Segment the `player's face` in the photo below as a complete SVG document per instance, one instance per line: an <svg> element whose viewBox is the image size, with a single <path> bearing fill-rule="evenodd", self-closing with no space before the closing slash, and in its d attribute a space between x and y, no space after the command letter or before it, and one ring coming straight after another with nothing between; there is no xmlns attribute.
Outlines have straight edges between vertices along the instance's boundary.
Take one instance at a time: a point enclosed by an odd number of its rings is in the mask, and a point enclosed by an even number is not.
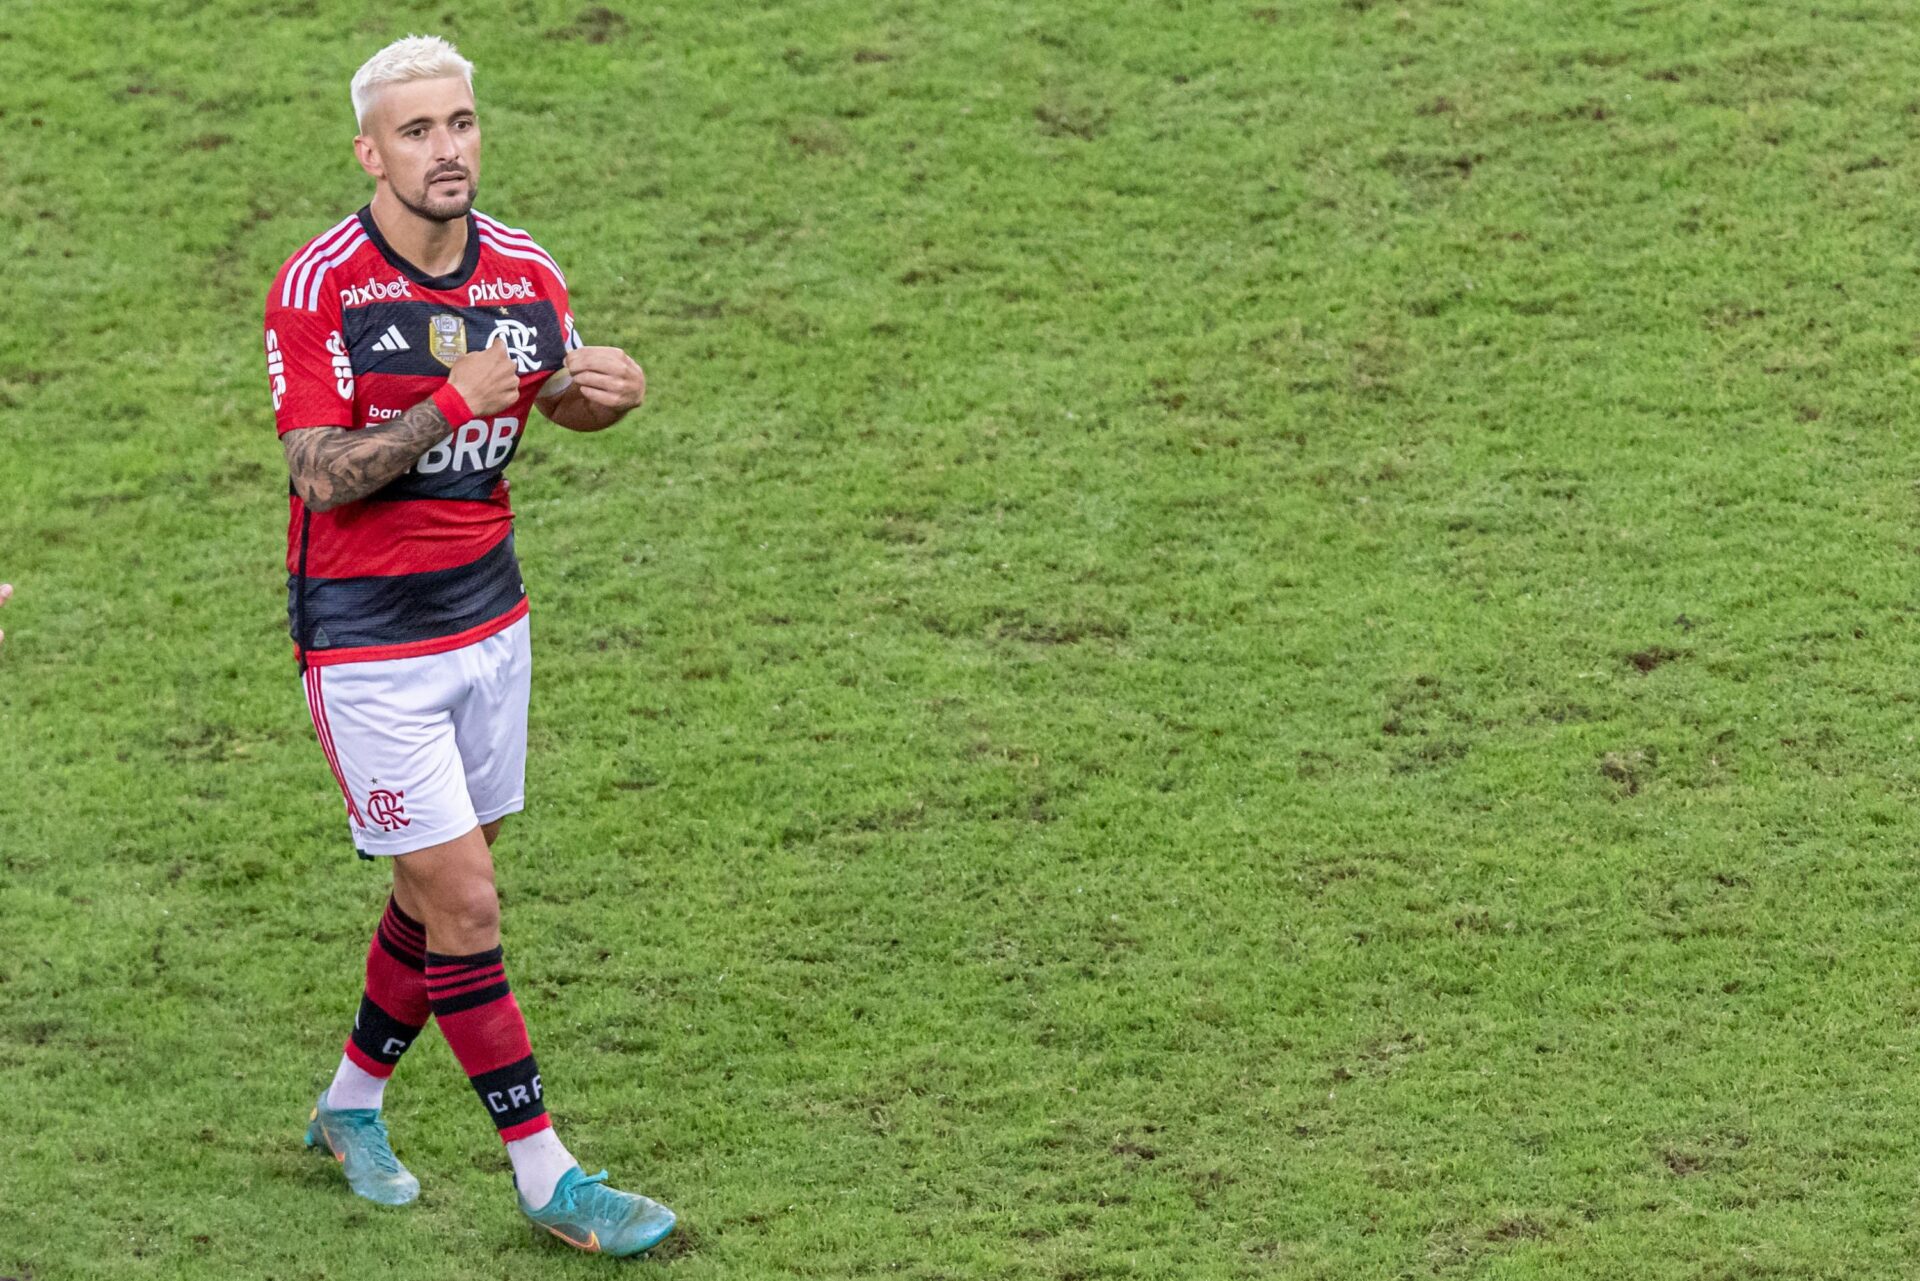
<svg viewBox="0 0 1920 1281"><path fill-rule="evenodd" d="M466 81L456 77L390 85L381 90L368 112L363 134L355 140L361 162L370 174L386 183L400 202L422 217L442 223L465 217L475 201L480 165L480 133L472 93Z"/></svg>

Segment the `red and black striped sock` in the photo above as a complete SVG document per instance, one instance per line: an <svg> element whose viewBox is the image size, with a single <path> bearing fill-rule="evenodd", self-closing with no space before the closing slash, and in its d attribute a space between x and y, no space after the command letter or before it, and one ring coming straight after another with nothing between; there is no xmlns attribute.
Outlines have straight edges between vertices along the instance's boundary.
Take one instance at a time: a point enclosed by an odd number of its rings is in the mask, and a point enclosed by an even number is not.
<svg viewBox="0 0 1920 1281"><path fill-rule="evenodd" d="M424 928L402 911L390 897L369 949L366 970L366 984L352 1032L345 1046L346 1057L369 1075L383 1080L390 1077L403 1054L430 1018Z"/></svg>
<svg viewBox="0 0 1920 1281"><path fill-rule="evenodd" d="M537 1064L532 1053L524 1019L505 976L502 948L466 956L426 953L426 984L432 1011L447 1042L492 1117L503 1141L522 1139L550 1127Z"/></svg>

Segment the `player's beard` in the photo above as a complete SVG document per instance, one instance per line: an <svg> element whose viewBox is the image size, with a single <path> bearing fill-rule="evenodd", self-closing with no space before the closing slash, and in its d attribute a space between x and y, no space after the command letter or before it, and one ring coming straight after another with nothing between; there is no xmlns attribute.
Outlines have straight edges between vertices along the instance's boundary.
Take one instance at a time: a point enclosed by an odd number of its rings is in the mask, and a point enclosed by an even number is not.
<svg viewBox="0 0 1920 1281"><path fill-rule="evenodd" d="M445 223L465 218L473 206L477 193L477 186L469 176L465 176L465 190L461 196L447 199L436 199L432 196L433 182L424 183L418 200L410 199L395 189L394 194L404 206L424 219Z"/></svg>

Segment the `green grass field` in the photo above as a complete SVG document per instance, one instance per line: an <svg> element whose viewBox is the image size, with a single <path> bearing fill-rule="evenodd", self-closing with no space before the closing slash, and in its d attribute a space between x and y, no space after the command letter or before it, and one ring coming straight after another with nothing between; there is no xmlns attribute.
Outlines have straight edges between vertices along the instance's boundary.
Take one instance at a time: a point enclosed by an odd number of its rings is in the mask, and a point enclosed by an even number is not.
<svg viewBox="0 0 1920 1281"><path fill-rule="evenodd" d="M586 340L628 346L650 371L649 407L606 436L535 429L513 472L537 648L528 808L499 846L509 959L562 1132L584 1161L678 1208L685 1228L647 1263L688 1278L1904 1278L1920 1271L1920 945L1914 937L1920 542L1909 406L1920 387L1920 32L1909 4L1179 3L589 7L543 0L406 14L372 3L10 0L0 12L0 576L19 588L0 625L0 1276L23 1278L590 1278L623 1265L572 1255L519 1219L491 1127L435 1034L399 1070L387 1114L426 1195L399 1213L360 1204L297 1140L346 1030L386 873L354 859L284 636L285 479L262 372L260 302L279 262L369 194L350 153L346 80L369 52L412 29L449 34L476 63L487 150L480 207L537 235L565 266Z"/></svg>

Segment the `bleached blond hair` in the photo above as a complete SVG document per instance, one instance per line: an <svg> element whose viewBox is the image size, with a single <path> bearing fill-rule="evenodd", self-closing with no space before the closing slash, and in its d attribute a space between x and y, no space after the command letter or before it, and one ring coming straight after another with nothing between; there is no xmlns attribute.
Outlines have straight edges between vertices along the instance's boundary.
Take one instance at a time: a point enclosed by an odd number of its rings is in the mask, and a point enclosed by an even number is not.
<svg viewBox="0 0 1920 1281"><path fill-rule="evenodd" d="M464 79L471 91L473 66L445 39L435 36L410 35L390 44L373 55L361 66L352 79L350 92L357 123L364 129L365 117L380 89L390 85L421 80L457 77Z"/></svg>

